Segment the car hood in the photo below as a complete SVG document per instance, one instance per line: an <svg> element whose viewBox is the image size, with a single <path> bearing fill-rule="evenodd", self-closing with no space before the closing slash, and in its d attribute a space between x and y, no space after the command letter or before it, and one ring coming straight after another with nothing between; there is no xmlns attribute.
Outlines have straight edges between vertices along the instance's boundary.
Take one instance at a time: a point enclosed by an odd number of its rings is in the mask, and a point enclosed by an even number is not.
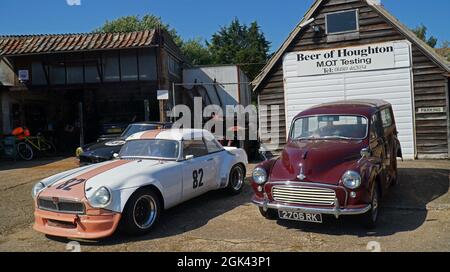
<svg viewBox="0 0 450 272"><path fill-rule="evenodd" d="M95 157L112 158L112 157L114 153L119 153L121 148L125 143L125 140L121 138L117 138L106 141L104 141L97 143L90 144L83 148L84 152L80 155L82 156L91 157Z"/></svg>
<svg viewBox="0 0 450 272"><path fill-rule="evenodd" d="M115 160L80 168L65 172L46 179L42 181L47 187L40 194L41 197L57 197L79 201L95 193L96 190L103 186L108 188L113 191L142 186L143 182L151 183L153 174L164 168L172 166L177 162L153 160ZM75 181L70 183L67 181Z"/></svg>
<svg viewBox="0 0 450 272"><path fill-rule="evenodd" d="M285 147L280 158L276 162L273 167L270 176L270 181L291 181L314 182L334 185L338 185L341 177L347 170L353 170L358 159L361 158L360 152L364 145L364 141L328 140L302 140L288 143ZM303 180L299 178L300 172L304 175Z"/></svg>

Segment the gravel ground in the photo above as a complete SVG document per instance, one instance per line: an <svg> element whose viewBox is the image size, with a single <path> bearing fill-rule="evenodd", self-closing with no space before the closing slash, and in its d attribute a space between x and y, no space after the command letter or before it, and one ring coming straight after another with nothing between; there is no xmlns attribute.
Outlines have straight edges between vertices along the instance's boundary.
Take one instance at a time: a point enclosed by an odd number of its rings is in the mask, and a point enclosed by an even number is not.
<svg viewBox="0 0 450 272"><path fill-rule="evenodd" d="M153 232L141 238L129 238L118 232L112 237L99 241L78 241L81 245L81 251L255 251L368 251L368 244L385 251L450 251L450 208L449 183L450 161L407 161L399 163L399 185L391 190L384 200L378 229L368 232L360 226L354 217L344 217L339 220L327 217L322 225L282 221L269 221L261 217L256 207L249 203L252 194L250 186L246 185L242 195L231 197L219 191L209 193L165 212ZM34 183L42 178L77 166L75 158L59 158L51 160L41 160L33 162L0 162L0 251L66 251L69 240L46 236L32 230L33 216L33 206L30 193Z"/></svg>

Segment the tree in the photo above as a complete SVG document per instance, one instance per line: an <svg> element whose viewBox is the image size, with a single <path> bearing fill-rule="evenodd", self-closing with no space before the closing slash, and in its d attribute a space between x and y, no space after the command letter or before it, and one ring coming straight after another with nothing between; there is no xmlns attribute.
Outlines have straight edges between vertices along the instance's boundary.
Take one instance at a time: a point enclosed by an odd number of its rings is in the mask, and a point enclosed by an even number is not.
<svg viewBox="0 0 450 272"><path fill-rule="evenodd" d="M164 29L170 33L174 41L177 45L181 47L183 43L182 38L178 35L177 31L168 24L163 23L162 18L152 15L146 15L142 17L138 16L127 16L121 17L111 21L105 21L104 25L94 30L94 32L102 32L106 33L117 32L127 32L140 31L158 28Z"/></svg>
<svg viewBox="0 0 450 272"><path fill-rule="evenodd" d="M210 53L208 49L205 45L201 38L194 38L196 39L192 39L185 41L181 47L181 51L182 51L184 56L186 56L191 64L196 65L204 65L211 64L212 62L212 58Z"/></svg>
<svg viewBox="0 0 450 272"><path fill-rule="evenodd" d="M450 62L450 42L448 40L444 40L446 41L443 41L440 48L436 49L437 53L443 56Z"/></svg>
<svg viewBox="0 0 450 272"><path fill-rule="evenodd" d="M267 41L257 22L253 22L249 26L240 23L237 18L232 21L230 25L222 27L217 33L213 34L211 41L207 44L211 54L213 63L218 64L240 64L243 71L252 79L257 76L261 69L267 61L269 57L270 42Z"/></svg>
<svg viewBox="0 0 450 272"><path fill-rule="evenodd" d="M423 24L421 24L414 29L412 30L416 35L418 38L425 42L434 49L436 45L438 40L436 37L432 36L431 35L428 39L427 36L427 27Z"/></svg>

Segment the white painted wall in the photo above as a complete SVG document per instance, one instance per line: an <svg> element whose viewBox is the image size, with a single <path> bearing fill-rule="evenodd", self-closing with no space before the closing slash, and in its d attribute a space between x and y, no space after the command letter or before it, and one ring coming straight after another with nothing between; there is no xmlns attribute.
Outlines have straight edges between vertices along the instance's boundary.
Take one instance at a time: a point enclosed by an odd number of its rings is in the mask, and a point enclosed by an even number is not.
<svg viewBox="0 0 450 272"><path fill-rule="evenodd" d="M392 104L396 120L399 133L399 139L401 143L404 157L408 159L414 159L415 154L413 107L411 60L411 47L409 42L405 41L403 42L395 43L395 62L394 67L390 69L374 70L323 75L301 76L295 76L299 68L297 62L296 53L285 56L283 65L284 69L286 116L286 123L288 129L293 119L298 113L307 109L312 106L328 102L353 99L382 99L387 101Z"/></svg>

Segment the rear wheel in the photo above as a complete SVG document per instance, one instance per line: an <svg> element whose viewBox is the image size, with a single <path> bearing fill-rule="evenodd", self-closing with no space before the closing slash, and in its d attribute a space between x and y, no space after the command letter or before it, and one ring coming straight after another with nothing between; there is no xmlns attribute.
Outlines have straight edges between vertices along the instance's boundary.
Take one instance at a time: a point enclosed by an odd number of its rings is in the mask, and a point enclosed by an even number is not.
<svg viewBox="0 0 450 272"><path fill-rule="evenodd" d="M372 229L376 227L377 219L378 221L379 212L380 194L379 187L377 183L375 183L374 188L374 190L372 196L371 204L371 208L367 213L362 215L362 221L365 227L369 229Z"/></svg>
<svg viewBox="0 0 450 272"><path fill-rule="evenodd" d="M133 194L128 201L125 207L121 224L123 229L127 234L132 235L143 235L149 232L153 227L157 221L159 217L161 210L160 200L156 193L149 189L140 189Z"/></svg>
<svg viewBox="0 0 450 272"><path fill-rule="evenodd" d="M267 211L263 211L265 210L261 207L259 207L259 210L262 216L269 220L274 220L278 218L278 215L276 210L272 209L267 209Z"/></svg>
<svg viewBox="0 0 450 272"><path fill-rule="evenodd" d="M17 151L20 157L24 160L29 161L33 159L34 155L34 154L33 150L31 146L24 142L22 142L17 145Z"/></svg>
<svg viewBox="0 0 450 272"><path fill-rule="evenodd" d="M227 191L231 194L237 195L238 194L242 191L244 183L245 177L245 171L242 165L236 165L231 169L230 173L229 180Z"/></svg>

